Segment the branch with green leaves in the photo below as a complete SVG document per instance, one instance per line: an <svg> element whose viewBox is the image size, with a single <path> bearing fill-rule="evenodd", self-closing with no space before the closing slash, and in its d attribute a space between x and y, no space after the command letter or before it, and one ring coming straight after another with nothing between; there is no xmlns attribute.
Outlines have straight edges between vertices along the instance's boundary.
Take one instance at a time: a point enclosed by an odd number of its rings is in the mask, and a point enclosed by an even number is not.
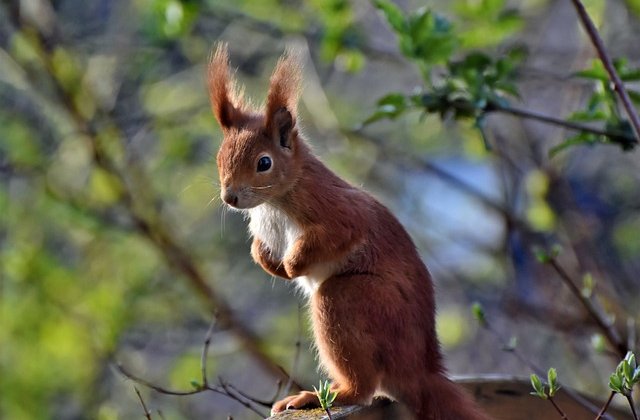
<svg viewBox="0 0 640 420"><path fill-rule="evenodd" d="M636 140L640 141L640 118L632 102L632 98L631 91L628 91L623 84L623 76L613 60L611 59L597 30L583 3L579 0L571 0L577 12L579 18L597 52L599 58L606 71L615 91L619 96L630 120L629 124L635 135Z"/></svg>
<svg viewBox="0 0 640 420"><path fill-rule="evenodd" d="M506 340L502 336L501 332L490 323L483 307L479 302L474 302L471 308L472 313L479 325L491 333L497 339L502 350L511 354L516 357L522 366L526 366L532 371L538 373L531 375L532 384L536 377L538 383L542 384L537 375L544 375L544 370L538 367L519 349L518 344L517 337L513 336ZM570 388L566 387L563 392L570 398L594 414L598 413L599 408L588 399ZM533 385L537 395L549 394L552 398L560 387L555 369L547 371L547 377L550 390L547 394L542 386ZM563 411L556 407L559 412ZM552 402L556 406L555 401Z"/></svg>
<svg viewBox="0 0 640 420"><path fill-rule="evenodd" d="M598 302L594 299L593 292L593 284L586 284L581 289L578 284L559 262L558 257L561 251L561 247L557 245L548 250L541 248L534 248L534 253L537 259L540 263L547 264L553 268L570 291L579 301L605 337L612 349L619 357L623 357L629 350L627 344L618 331L605 314ZM587 283L592 282L591 278L587 277Z"/></svg>
<svg viewBox="0 0 640 420"><path fill-rule="evenodd" d="M635 356L632 352L628 352L624 358L618 365L616 369L611 375L609 381L609 387L612 392L595 419L598 420L602 418L606 412L614 396L617 394L623 395L627 400L634 420L638 420L636 409L633 401L632 394L633 387L640 382L640 369L636 362ZM530 394L551 402L558 413L563 419L568 420L567 416L558 405L553 398L556 393L560 388L558 384L556 368L549 368L547 375L547 381L544 385L542 381L536 374L531 374L530 379L534 391Z"/></svg>
<svg viewBox="0 0 640 420"><path fill-rule="evenodd" d="M557 373L555 368L550 368L547 373L547 384L543 384L539 377L535 374L531 374L530 379L534 390L531 394L550 401L556 410L563 419L568 420L567 416L554 400L553 397L560 388L557 381Z"/></svg>
<svg viewBox="0 0 640 420"><path fill-rule="evenodd" d="M635 356L632 352L628 352L624 359L619 363L616 369L609 378L609 388L614 392L623 395L627 400L633 415L634 420L638 420L638 417L632 395L632 390L634 386L640 382L640 368L637 364Z"/></svg>
<svg viewBox="0 0 640 420"><path fill-rule="evenodd" d="M525 49L513 47L497 59L481 51L472 50L461 56L459 52L460 36L451 22L444 17L424 7L406 14L389 0L375 0L375 5L382 13L397 36L401 53L416 63L422 75L424 86L411 94L392 92L379 99L376 110L363 124L369 124L384 118L394 119L412 110L421 111L423 115L436 114L443 120L471 121L480 132L488 149L490 147L484 131L487 115L494 113L508 114L566 128L579 133L550 149L549 154L553 156L568 147L578 145L609 144L616 145L626 152L633 149L639 144L631 124L619 111L614 90L610 86L608 74L599 61L595 61L592 68L575 73L573 77L593 82L593 92L585 109L574 112L564 119L546 115L514 106L511 100L520 98L516 83L519 67L526 56ZM613 65L622 81L640 81L640 69L629 69L625 60L613 60ZM640 102L640 92L627 90L628 98L637 106Z"/></svg>

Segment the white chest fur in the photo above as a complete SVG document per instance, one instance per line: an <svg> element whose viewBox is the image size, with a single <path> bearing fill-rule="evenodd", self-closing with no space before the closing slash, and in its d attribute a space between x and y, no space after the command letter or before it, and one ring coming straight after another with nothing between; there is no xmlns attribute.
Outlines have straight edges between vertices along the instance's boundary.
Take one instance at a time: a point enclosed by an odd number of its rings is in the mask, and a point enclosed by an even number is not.
<svg viewBox="0 0 640 420"><path fill-rule="evenodd" d="M260 239L271 251L273 257L281 260L300 235L301 229L291 220L287 214L268 204L263 204L249 210L250 221L249 228L251 235Z"/></svg>
<svg viewBox="0 0 640 420"><path fill-rule="evenodd" d="M249 227L251 235L260 239L271 251L271 255L278 260L282 260L302 233L302 229L285 213L278 209L266 203L250 209L248 213L250 218ZM308 273L295 279L298 286L302 288L305 293L309 295L316 291L320 284L333 273L334 264L330 263L320 263L308 268Z"/></svg>

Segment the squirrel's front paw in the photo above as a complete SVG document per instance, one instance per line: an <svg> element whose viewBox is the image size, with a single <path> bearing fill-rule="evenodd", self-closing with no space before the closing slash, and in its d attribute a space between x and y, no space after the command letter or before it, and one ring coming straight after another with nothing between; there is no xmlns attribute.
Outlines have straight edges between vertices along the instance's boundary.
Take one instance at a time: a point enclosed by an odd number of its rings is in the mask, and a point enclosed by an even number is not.
<svg viewBox="0 0 640 420"><path fill-rule="evenodd" d="M283 265L286 272L291 279L305 275L304 268L305 270L306 265L299 256L300 254L290 256L286 255L283 259Z"/></svg>
<svg viewBox="0 0 640 420"><path fill-rule="evenodd" d="M284 261L283 264L285 270L288 276L292 279L293 279L300 276L299 264L297 264L294 262L288 261Z"/></svg>
<svg viewBox="0 0 640 420"><path fill-rule="evenodd" d="M312 392L307 391L303 391L298 394L291 396L285 398L275 403L272 408L271 413L272 415L289 409L296 409L317 407L319 406L319 402L316 394Z"/></svg>

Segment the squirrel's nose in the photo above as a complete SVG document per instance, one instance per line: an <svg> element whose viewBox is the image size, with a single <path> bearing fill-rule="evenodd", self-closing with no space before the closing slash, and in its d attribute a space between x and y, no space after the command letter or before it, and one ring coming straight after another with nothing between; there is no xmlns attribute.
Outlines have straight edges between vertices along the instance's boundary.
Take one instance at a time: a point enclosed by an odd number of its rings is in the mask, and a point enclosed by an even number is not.
<svg viewBox="0 0 640 420"><path fill-rule="evenodd" d="M226 188L223 192L221 197L224 202L232 206L236 207L238 203L238 195L230 188Z"/></svg>

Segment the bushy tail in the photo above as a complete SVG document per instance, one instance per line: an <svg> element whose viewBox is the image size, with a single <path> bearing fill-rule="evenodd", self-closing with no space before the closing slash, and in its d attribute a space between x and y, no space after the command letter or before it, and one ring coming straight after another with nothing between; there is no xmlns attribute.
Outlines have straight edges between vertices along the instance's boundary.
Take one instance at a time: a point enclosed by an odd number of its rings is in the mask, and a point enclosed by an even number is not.
<svg viewBox="0 0 640 420"><path fill-rule="evenodd" d="M459 386L440 374L434 374L428 376L424 382L420 394L420 398L409 404L415 413L417 420L490 420L490 417L482 412L474 400Z"/></svg>

